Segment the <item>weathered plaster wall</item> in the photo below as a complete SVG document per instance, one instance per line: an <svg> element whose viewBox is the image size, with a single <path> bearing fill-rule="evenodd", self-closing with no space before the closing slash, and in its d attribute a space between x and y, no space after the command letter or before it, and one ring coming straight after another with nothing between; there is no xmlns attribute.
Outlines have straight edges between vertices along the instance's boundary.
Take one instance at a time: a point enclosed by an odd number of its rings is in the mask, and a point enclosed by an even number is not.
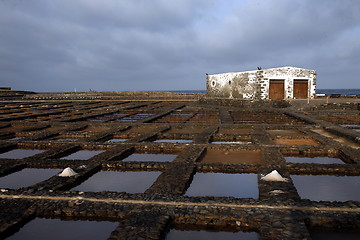
<svg viewBox="0 0 360 240"><path fill-rule="evenodd" d="M256 96L258 84L257 80L256 71L251 71L247 72L227 73L222 74L210 75L207 76L207 93L209 97L235 98L244 99L254 99Z"/></svg>
<svg viewBox="0 0 360 240"><path fill-rule="evenodd" d="M235 72L211 75L207 75L207 95L210 97L229 98L248 99L269 99L269 95L270 79L283 79L285 87L285 99L293 98L293 89L294 79L309 80L309 97L314 98L316 91L316 71L292 67L282 67L280 68L276 68L243 72Z"/></svg>

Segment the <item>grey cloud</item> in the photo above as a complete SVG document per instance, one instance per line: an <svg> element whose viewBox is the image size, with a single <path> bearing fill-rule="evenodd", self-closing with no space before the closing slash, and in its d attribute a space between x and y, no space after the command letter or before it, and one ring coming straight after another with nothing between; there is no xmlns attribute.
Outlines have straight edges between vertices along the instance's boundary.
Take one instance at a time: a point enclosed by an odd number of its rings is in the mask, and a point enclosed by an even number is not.
<svg viewBox="0 0 360 240"><path fill-rule="evenodd" d="M116 0L98 1L80 0L76 1L66 0L49 1L41 0L0 1L0 85L7 85L17 89L26 89L40 91L50 91L89 90L150 90L205 89L204 72L212 73L249 70L254 69L258 66L271 67L291 65L319 70L319 87L357 87L356 70L352 66L360 59L360 3L356 0L312 1L308 0L288 1L284 0L266 1L231 1L231 7L224 7L224 1L214 0L154 1L138 0L120 1ZM346 79L339 85L339 77Z"/></svg>

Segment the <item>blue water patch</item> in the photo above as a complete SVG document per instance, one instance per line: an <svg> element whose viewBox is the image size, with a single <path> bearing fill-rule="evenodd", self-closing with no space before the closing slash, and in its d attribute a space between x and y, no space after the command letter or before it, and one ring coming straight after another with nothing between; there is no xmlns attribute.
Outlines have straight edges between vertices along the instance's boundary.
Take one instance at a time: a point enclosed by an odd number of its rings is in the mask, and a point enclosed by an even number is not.
<svg viewBox="0 0 360 240"><path fill-rule="evenodd" d="M236 239L251 240L255 240L259 239L259 235L257 233L253 232L227 232L219 231L221 232L209 231L188 231L176 230L172 229L168 234L166 237L166 240L172 240L189 239L206 240L227 239Z"/></svg>
<svg viewBox="0 0 360 240"><path fill-rule="evenodd" d="M49 239L56 240L71 239L75 240L82 239L105 239L110 236L112 231L116 228L118 224L117 222L97 221L67 221L56 219L50 219L36 218L27 224L16 233L8 238L13 240L28 239Z"/></svg>
<svg viewBox="0 0 360 240"><path fill-rule="evenodd" d="M351 95L360 95L360 89L317 89L316 92L318 94L324 94L328 96L330 96L332 94Z"/></svg>
<svg viewBox="0 0 360 240"><path fill-rule="evenodd" d="M319 94L324 94L328 96L329 96L332 94L351 95L360 95L360 89L316 89L316 93ZM163 92L167 92L182 93L186 93L201 94L205 94L206 92L206 90L171 90L167 91L161 91Z"/></svg>

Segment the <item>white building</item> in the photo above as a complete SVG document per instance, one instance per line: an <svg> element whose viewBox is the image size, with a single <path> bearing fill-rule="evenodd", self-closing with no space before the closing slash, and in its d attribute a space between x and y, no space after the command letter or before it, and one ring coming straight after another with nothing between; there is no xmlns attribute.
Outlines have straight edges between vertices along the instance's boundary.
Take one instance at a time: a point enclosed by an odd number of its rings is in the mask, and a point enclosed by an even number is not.
<svg viewBox="0 0 360 240"><path fill-rule="evenodd" d="M312 70L293 67L281 67L277 68L273 68L242 72L235 72L211 75L207 75L207 97L224 98L251 99L301 99L314 98L316 95L316 71Z"/></svg>

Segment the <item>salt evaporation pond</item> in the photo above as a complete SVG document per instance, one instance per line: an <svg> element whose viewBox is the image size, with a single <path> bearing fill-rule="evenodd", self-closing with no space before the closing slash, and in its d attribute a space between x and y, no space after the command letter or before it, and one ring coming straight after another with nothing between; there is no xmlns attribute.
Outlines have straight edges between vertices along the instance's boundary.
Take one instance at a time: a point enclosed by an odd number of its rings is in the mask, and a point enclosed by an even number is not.
<svg viewBox="0 0 360 240"><path fill-rule="evenodd" d="M342 232L323 231L319 230L310 230L310 235L312 240L359 240L360 238L360 231L356 231L352 232L353 231L346 232L348 231Z"/></svg>
<svg viewBox="0 0 360 240"><path fill-rule="evenodd" d="M26 168L22 170L5 176L4 177L0 177L0 188L8 188L15 189L23 187L27 187L35 184L45 180L55 175L61 171L61 169L38 169Z"/></svg>
<svg viewBox="0 0 360 240"><path fill-rule="evenodd" d="M245 141L213 141L215 142L211 142L211 144L250 144L253 142Z"/></svg>
<svg viewBox="0 0 360 240"><path fill-rule="evenodd" d="M72 154L61 158L61 159L70 160L75 160L73 159L80 160L87 160L94 156L99 154L105 151L94 151L86 150L82 150L77 152L76 152Z"/></svg>
<svg viewBox="0 0 360 240"><path fill-rule="evenodd" d="M258 198L258 191L257 174L235 174L213 173L195 173L193 180L185 194L187 196L221 196L226 197L249 198Z"/></svg>
<svg viewBox="0 0 360 240"><path fill-rule="evenodd" d="M0 154L0 158L4 158L19 159L28 157L44 152L44 150L32 149L16 149Z"/></svg>
<svg viewBox="0 0 360 240"><path fill-rule="evenodd" d="M102 221L67 221L56 219L50 219L36 218L28 223L16 233L8 238L6 239L15 240L31 239L44 240L64 240L97 239L107 239L110 235L113 230L117 227L118 223L114 222Z"/></svg>
<svg viewBox="0 0 360 240"><path fill-rule="evenodd" d="M168 162L173 161L176 157L178 155L170 154L142 154L134 153L127 157L128 158L123 159L123 161L147 161L164 162Z"/></svg>
<svg viewBox="0 0 360 240"><path fill-rule="evenodd" d="M248 240L257 240L259 239L259 235L257 233L253 232L227 232L199 231L187 231L171 229L167 235L165 240L183 240L187 239L206 240L214 240L223 239L230 240L234 239L239 240L237 239Z"/></svg>
<svg viewBox="0 0 360 240"><path fill-rule="evenodd" d="M124 142L128 140L129 139L112 139L106 142L109 142L113 143L116 142Z"/></svg>
<svg viewBox="0 0 360 240"><path fill-rule="evenodd" d="M344 164L344 163L341 159L337 158L323 157L285 157L286 162L297 163L309 163L328 164Z"/></svg>
<svg viewBox="0 0 360 240"><path fill-rule="evenodd" d="M72 190L79 191L87 192L114 191L118 192L137 193L143 193L147 189L154 183L161 172L134 172L126 171L128 172L112 171L100 171L78 186L73 188Z"/></svg>
<svg viewBox="0 0 360 240"><path fill-rule="evenodd" d="M318 175L292 175L291 178L301 198L305 198L316 201L347 201L349 200L360 201L360 191L358 191L360 184L360 176L340 176Z"/></svg>
<svg viewBox="0 0 360 240"><path fill-rule="evenodd" d="M192 140L176 139L160 139L153 142L160 143L191 143L192 141Z"/></svg>

